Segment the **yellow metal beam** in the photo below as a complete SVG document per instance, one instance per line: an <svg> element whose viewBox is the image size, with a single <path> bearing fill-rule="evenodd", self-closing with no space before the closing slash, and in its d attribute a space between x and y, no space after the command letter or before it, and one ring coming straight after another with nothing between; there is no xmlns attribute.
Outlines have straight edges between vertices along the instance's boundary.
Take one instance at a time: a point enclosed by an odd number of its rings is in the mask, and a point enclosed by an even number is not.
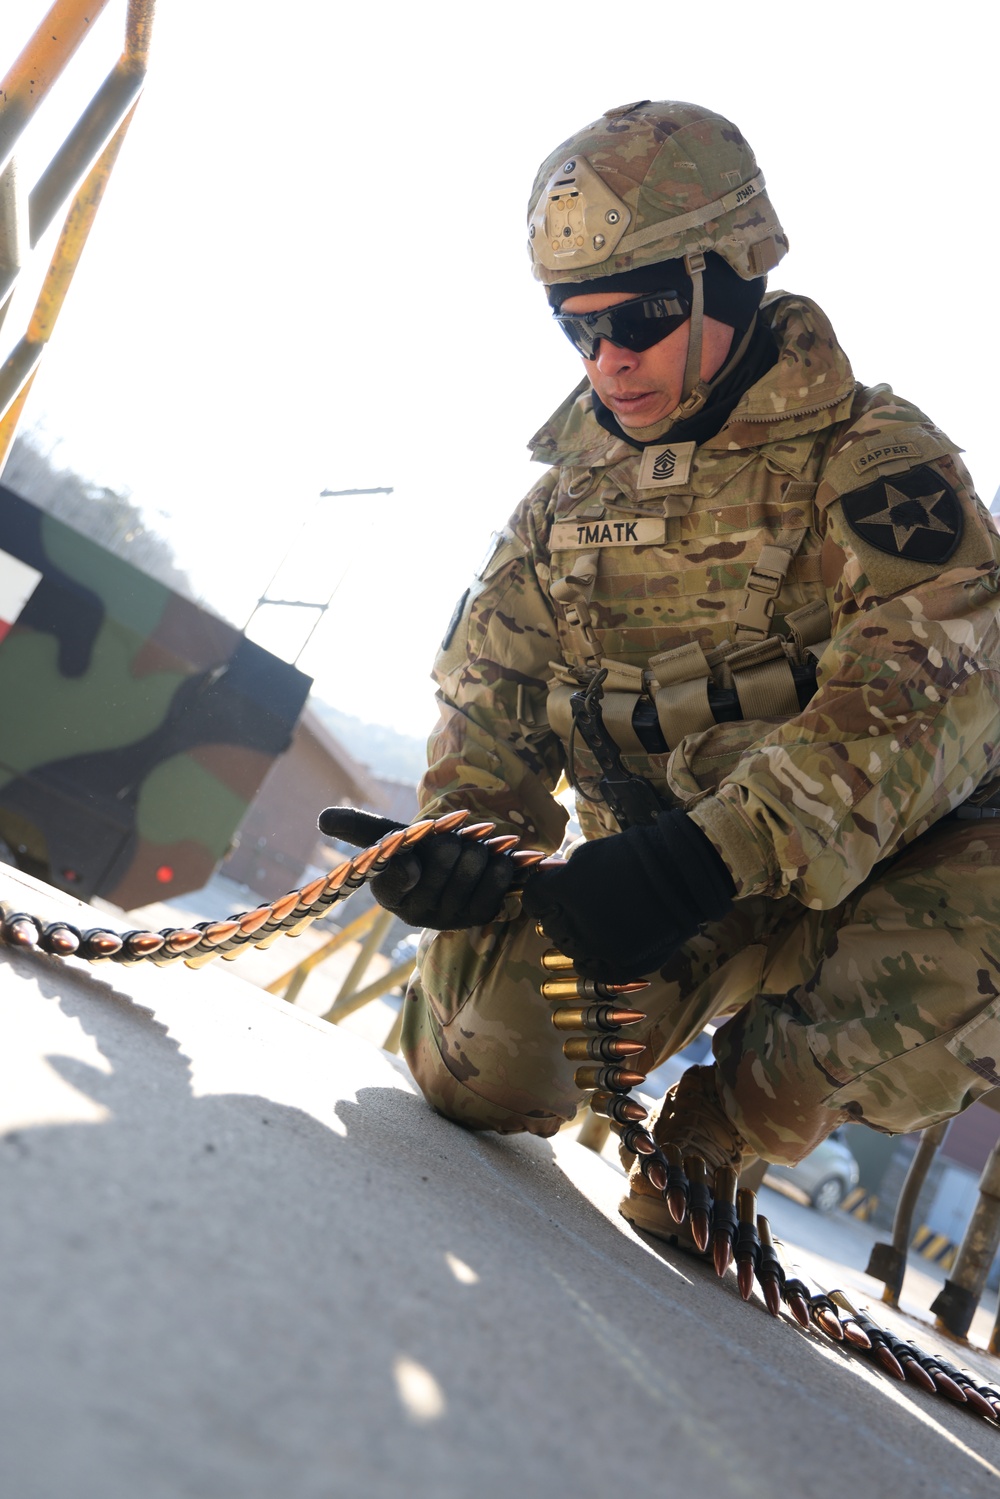
<svg viewBox="0 0 1000 1499"><path fill-rule="evenodd" d="M334 952L347 943L361 938L370 928L377 918L380 908L374 905L336 933L326 942L266 986L266 992L291 998L286 991L299 974L303 982L308 974ZM295 992L302 986L298 983Z"/></svg>
<svg viewBox="0 0 1000 1499"><path fill-rule="evenodd" d="M6 459L33 377L68 290L144 82L156 0L129 0L125 26L125 46L119 59L28 197L28 225L31 244L36 244L74 190L78 189L69 209L27 331L0 369L0 470ZM56 0L0 86L0 181L24 127L108 0ZM20 267L20 255L8 254L0 268L0 306L7 301ZM12 243L18 226L17 213L5 227L5 238Z"/></svg>
<svg viewBox="0 0 1000 1499"><path fill-rule="evenodd" d="M0 172L6 166L22 131L106 5L108 0L56 0L0 84Z"/></svg>
<svg viewBox="0 0 1000 1499"><path fill-rule="evenodd" d="M6 417L24 388L33 376L45 346L50 337L94 220L110 175L132 116L131 110L122 122L78 193L65 222L32 315L26 335L17 344L0 370L0 418ZM6 456L6 449L0 449L0 468Z"/></svg>
<svg viewBox="0 0 1000 1499"><path fill-rule="evenodd" d="M339 999L322 1018L332 1023L337 1023L391 989L406 982L415 969L411 958L392 968L370 984L354 993L350 993Z"/></svg>

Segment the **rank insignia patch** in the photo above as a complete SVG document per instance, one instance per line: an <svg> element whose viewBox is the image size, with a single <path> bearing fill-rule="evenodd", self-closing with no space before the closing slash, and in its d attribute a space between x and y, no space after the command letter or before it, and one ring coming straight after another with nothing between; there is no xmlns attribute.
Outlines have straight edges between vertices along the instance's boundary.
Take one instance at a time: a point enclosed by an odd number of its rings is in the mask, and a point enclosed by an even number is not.
<svg viewBox="0 0 1000 1499"><path fill-rule="evenodd" d="M863 540L884 553L918 563L939 564L950 558L960 543L963 527L963 515L957 496L941 476L927 465L883 479L841 497L844 515L852 528Z"/></svg>

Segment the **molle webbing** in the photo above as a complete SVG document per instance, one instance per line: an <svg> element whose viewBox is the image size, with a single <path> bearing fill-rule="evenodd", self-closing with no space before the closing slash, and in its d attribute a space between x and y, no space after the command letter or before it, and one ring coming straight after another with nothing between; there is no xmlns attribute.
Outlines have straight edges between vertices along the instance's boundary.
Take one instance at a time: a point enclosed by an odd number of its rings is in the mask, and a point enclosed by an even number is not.
<svg viewBox="0 0 1000 1499"><path fill-rule="evenodd" d="M573 725L569 699L587 675L599 667L607 670L601 711L605 726L622 752L636 754L650 752L637 731L636 708L651 699L665 746L672 752L687 737L737 716L747 720L792 718L802 710L802 671L793 675L793 664L801 669L808 653L818 655L831 630L829 611L824 600L816 599L785 616L790 639L772 635L775 610L786 576L807 532L805 527L785 530L764 545L749 572L742 602L733 624L733 641L725 641L708 656L696 640L652 656L646 670L602 657L590 610L600 559L598 551L578 555L572 573L552 583L551 593L562 616L560 632L566 663L554 663L546 710L552 729L568 746ZM720 687L738 698L739 713L719 703ZM789 485L812 494L814 484Z"/></svg>
<svg viewBox="0 0 1000 1499"><path fill-rule="evenodd" d="M767 638L771 631L775 606L791 564L806 535L806 528L780 532L775 542L765 544L750 571L742 605L734 623L734 639L738 646Z"/></svg>
<svg viewBox="0 0 1000 1499"><path fill-rule="evenodd" d="M726 658L726 664L732 674L743 718L755 719L794 715L799 711L796 690L790 662L780 637L770 637L735 649Z"/></svg>
<svg viewBox="0 0 1000 1499"><path fill-rule="evenodd" d="M569 663L576 667L595 667L600 657L600 647L593 630L589 605L597 578L599 552L579 553L575 560L573 572L552 583L550 592L561 613L564 627L560 634Z"/></svg>
<svg viewBox="0 0 1000 1499"><path fill-rule="evenodd" d="M650 659L649 668L656 687L652 695L660 728L668 748L672 751L688 733L699 732L712 726L715 721L708 699L708 688L712 678L710 666L703 650L697 642L690 642L682 646L658 654Z"/></svg>

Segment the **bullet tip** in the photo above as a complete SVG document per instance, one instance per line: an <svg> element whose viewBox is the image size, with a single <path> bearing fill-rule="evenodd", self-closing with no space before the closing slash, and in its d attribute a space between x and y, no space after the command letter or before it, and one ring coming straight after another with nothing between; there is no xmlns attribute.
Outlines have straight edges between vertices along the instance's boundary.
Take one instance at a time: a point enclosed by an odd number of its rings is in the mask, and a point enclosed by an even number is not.
<svg viewBox="0 0 1000 1499"><path fill-rule="evenodd" d="M728 1236L715 1238L712 1245L712 1253L714 1266L717 1274L720 1278L725 1276L731 1261L732 1255L731 1246Z"/></svg>
<svg viewBox="0 0 1000 1499"><path fill-rule="evenodd" d="M687 1209L687 1196L681 1188L671 1188L666 1195L668 1210L675 1223L679 1225L683 1224Z"/></svg>
<svg viewBox="0 0 1000 1499"><path fill-rule="evenodd" d="M814 1313L815 1321L828 1336L838 1342L844 1340L844 1332L839 1319L833 1311L825 1307L818 1307Z"/></svg>
<svg viewBox="0 0 1000 1499"><path fill-rule="evenodd" d="M939 1392L956 1403L967 1404L967 1398L965 1393L957 1383L940 1370L934 1370L932 1377Z"/></svg>
<svg viewBox="0 0 1000 1499"><path fill-rule="evenodd" d="M966 1386L964 1391L969 1405L986 1418L996 1422L996 1414L992 1405L974 1387Z"/></svg>
<svg viewBox="0 0 1000 1499"><path fill-rule="evenodd" d="M666 1169L661 1162L647 1156L644 1161L643 1172L649 1182L656 1190L661 1192L665 1189L667 1181L667 1174Z"/></svg>
<svg viewBox="0 0 1000 1499"><path fill-rule="evenodd" d="M901 1366L889 1348L884 1345L879 1345L875 1350L875 1355L878 1361L886 1372L899 1381L904 1382L906 1377Z"/></svg>
<svg viewBox="0 0 1000 1499"><path fill-rule="evenodd" d="M913 1358L901 1360L908 1380L917 1384L926 1391L933 1394L937 1393L936 1385L928 1372Z"/></svg>
<svg viewBox="0 0 1000 1499"><path fill-rule="evenodd" d="M810 1320L808 1307L804 1298L792 1292L787 1298L789 1308L798 1324L807 1330Z"/></svg>

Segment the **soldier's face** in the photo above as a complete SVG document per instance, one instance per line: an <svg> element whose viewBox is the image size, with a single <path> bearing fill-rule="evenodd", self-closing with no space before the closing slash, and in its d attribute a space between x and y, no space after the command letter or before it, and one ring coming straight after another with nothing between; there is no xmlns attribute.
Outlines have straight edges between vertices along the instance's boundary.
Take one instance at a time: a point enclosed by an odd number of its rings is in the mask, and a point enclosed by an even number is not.
<svg viewBox="0 0 1000 1499"><path fill-rule="evenodd" d="M602 339L594 359L583 361L590 382L603 403L627 426L635 428L653 425L669 415L681 401L690 324L686 323L649 348L638 353ZM733 328L705 316L700 377L709 380L722 367L732 342ZM574 296L562 302L562 310L569 313L596 313L635 299L636 293L606 293Z"/></svg>

